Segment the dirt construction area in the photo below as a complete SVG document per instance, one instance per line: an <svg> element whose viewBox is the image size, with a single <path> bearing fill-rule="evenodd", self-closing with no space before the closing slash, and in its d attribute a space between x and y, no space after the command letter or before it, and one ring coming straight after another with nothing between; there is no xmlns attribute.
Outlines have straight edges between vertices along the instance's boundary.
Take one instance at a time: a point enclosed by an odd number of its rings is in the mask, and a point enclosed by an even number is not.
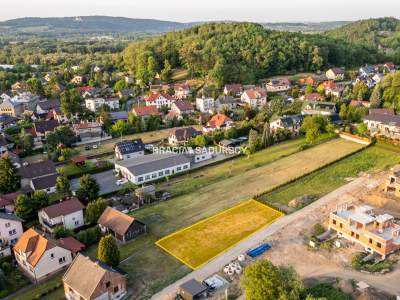
<svg viewBox="0 0 400 300"><path fill-rule="evenodd" d="M380 204L372 195L376 194L379 187L386 178L386 174L382 174L372 177L366 175L343 187L327 195L319 200L309 207L314 209L304 209L292 215L298 214L298 216L294 221L282 228L266 240L272 244L272 249L266 253L263 257L278 265L292 265L303 278L315 278L332 277L362 281L378 289L393 295L400 295L400 265L398 262L393 271L384 275L374 275L366 273L357 272L351 268L351 259L353 255L357 250L362 250L356 245L352 245L348 248L328 249L323 249L315 250L310 248L308 244L314 225L319 223L324 225L330 212L335 209L337 204L348 202L356 203L365 203L376 206L377 210L381 210L392 214L396 216L400 211L400 204L391 206L391 208L397 210L388 210L388 207ZM322 201L323 205L314 205Z"/></svg>

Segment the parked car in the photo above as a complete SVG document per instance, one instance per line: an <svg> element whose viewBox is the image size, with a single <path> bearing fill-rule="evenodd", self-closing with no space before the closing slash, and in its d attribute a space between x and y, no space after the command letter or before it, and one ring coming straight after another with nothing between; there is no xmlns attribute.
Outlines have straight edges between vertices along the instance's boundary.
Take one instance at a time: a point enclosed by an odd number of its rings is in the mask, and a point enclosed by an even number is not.
<svg viewBox="0 0 400 300"><path fill-rule="evenodd" d="M90 146L86 145L84 149L87 151L90 150Z"/></svg>
<svg viewBox="0 0 400 300"><path fill-rule="evenodd" d="M119 180L117 180L116 183L117 186L120 186L127 183L129 181L125 178Z"/></svg>

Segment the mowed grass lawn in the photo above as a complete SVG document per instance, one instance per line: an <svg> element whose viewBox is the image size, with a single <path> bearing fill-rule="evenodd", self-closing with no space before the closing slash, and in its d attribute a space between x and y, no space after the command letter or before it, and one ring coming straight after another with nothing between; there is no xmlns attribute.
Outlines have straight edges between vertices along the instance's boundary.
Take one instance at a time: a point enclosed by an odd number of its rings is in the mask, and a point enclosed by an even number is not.
<svg viewBox="0 0 400 300"><path fill-rule="evenodd" d="M159 240L156 244L161 248L191 268L196 269L252 234L271 223L283 215L282 213L255 200L249 200L233 207L213 216Z"/></svg>
<svg viewBox="0 0 400 300"><path fill-rule="evenodd" d="M348 178L356 177L360 172L371 171L378 171L388 169L396 164L400 163L400 148L389 144L379 142L363 151L344 159L325 168L302 178L294 182L284 186L260 197L260 200L269 203L277 203L286 204L293 199L304 196L309 195L320 197L338 188L347 182Z"/></svg>

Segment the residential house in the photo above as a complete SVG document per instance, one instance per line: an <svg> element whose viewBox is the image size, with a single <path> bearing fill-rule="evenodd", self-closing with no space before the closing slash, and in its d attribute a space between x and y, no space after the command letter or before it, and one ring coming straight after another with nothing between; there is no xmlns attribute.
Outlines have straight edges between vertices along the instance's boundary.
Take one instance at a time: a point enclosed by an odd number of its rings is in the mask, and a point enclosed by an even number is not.
<svg viewBox="0 0 400 300"><path fill-rule="evenodd" d="M175 145L184 144L191 139L192 139L201 134L201 132L197 131L195 128L191 127L187 127L185 128L179 128L173 129L169 136L168 141L170 145Z"/></svg>
<svg viewBox="0 0 400 300"><path fill-rule="evenodd" d="M99 141L105 139L112 138L106 134L103 130L102 128L102 124L97 122L83 122L81 123L73 124L73 132L74 130L76 136L80 139L81 143L87 143Z"/></svg>
<svg viewBox="0 0 400 300"><path fill-rule="evenodd" d="M183 154L167 153L159 153L155 154L141 156L131 159L115 162L115 171L136 185L158 180L175 174L184 172L190 170L190 159Z"/></svg>
<svg viewBox="0 0 400 300"><path fill-rule="evenodd" d="M132 110L133 114L138 117L143 118L143 117L158 116L158 117L162 115L161 114L157 107L154 105L150 106L140 107L134 107Z"/></svg>
<svg viewBox="0 0 400 300"><path fill-rule="evenodd" d="M44 230L48 232L53 233L56 227L61 226L67 229L74 230L85 225L84 220L84 216L83 211L85 207L77 198L72 198L51 205L46 207L42 209L38 212L38 218L41 225Z"/></svg>
<svg viewBox="0 0 400 300"><path fill-rule="evenodd" d="M21 117L25 109L24 110L24 105L21 103L14 102L12 99L4 99L0 105L0 115L5 115L16 118Z"/></svg>
<svg viewBox="0 0 400 300"><path fill-rule="evenodd" d="M345 77L345 73L343 69L339 68L330 68L326 73L326 77L331 80L339 81L343 81Z"/></svg>
<svg viewBox="0 0 400 300"><path fill-rule="evenodd" d="M301 114L306 115L323 115L328 116L337 114L337 111L336 104L332 102L312 101L308 101L304 103Z"/></svg>
<svg viewBox="0 0 400 300"><path fill-rule="evenodd" d="M117 96L118 94L119 98L124 98L126 99L133 98L135 94L135 91L132 89L123 89L119 91L118 90Z"/></svg>
<svg viewBox="0 0 400 300"><path fill-rule="evenodd" d="M9 150L6 150L8 151L2 153L1 156L2 158L6 158L10 159L15 168L20 169L22 165L21 158L15 153Z"/></svg>
<svg viewBox="0 0 400 300"><path fill-rule="evenodd" d="M134 77L127 75L126 76L125 74L124 79L127 84L133 84L134 82Z"/></svg>
<svg viewBox="0 0 400 300"><path fill-rule="evenodd" d="M346 204L338 206L335 212L330 213L329 220L329 229L335 231L339 236L362 246L370 252L376 253L380 255L384 258L389 254L399 249L400 249L400 226L394 222L394 217L388 214L379 214L375 212L373 207L367 205L357 206Z"/></svg>
<svg viewBox="0 0 400 300"><path fill-rule="evenodd" d="M383 79L385 75L381 73L375 73L377 74L373 75L372 79L376 85L377 84L380 83Z"/></svg>
<svg viewBox="0 0 400 300"><path fill-rule="evenodd" d="M302 124L304 120L304 116L302 115L287 115L289 116L284 116L279 118L275 120L270 123L270 128L273 133L279 129L284 129L288 130L294 134L298 134L300 132Z"/></svg>
<svg viewBox="0 0 400 300"><path fill-rule="evenodd" d="M59 124L57 120L51 119L53 120L47 120L41 121L34 123L34 134L37 139L38 142L43 142L47 134L52 132L56 129L55 128L59 126Z"/></svg>
<svg viewBox="0 0 400 300"><path fill-rule="evenodd" d="M78 89L81 95L84 99L89 98L100 98L102 93L102 89L100 88L93 87L89 86L82 86L84 87L79 87Z"/></svg>
<svg viewBox="0 0 400 300"><path fill-rule="evenodd" d="M64 275L62 279L64 287L65 296L67 300L92 300L109 299L116 300L121 299L126 295L127 291L126 287L127 281L126 276L120 272L99 261L84 255L78 254Z"/></svg>
<svg viewBox="0 0 400 300"><path fill-rule="evenodd" d="M112 124L114 124L118 121L121 120L125 122L128 122L128 112L124 111L117 111L113 112L110 112L110 119L109 119ZM101 120L102 122L104 121L102 120Z"/></svg>
<svg viewBox="0 0 400 300"><path fill-rule="evenodd" d="M89 99L85 99L85 107L91 111L96 112L104 105L108 106L110 109L111 110L115 110L119 109L119 99L117 98L106 98L108 99L100 98L87 98Z"/></svg>
<svg viewBox="0 0 400 300"><path fill-rule="evenodd" d="M206 132L211 132L215 130L222 129L229 129L233 127L234 125L234 123L231 118L228 117L223 114L219 113L215 115L214 115L207 124L207 125L203 127L203 131Z"/></svg>
<svg viewBox="0 0 400 300"><path fill-rule="evenodd" d="M274 78L270 80L266 83L266 88L267 92L283 92L289 90L291 86L289 79L286 77L280 77L278 78Z"/></svg>
<svg viewBox="0 0 400 300"><path fill-rule="evenodd" d="M164 93L156 92L158 93L153 93L149 96L145 98L146 106L155 106L159 109L163 108L161 107L166 107L170 108L172 104L175 100L173 97L168 94Z"/></svg>
<svg viewBox="0 0 400 300"><path fill-rule="evenodd" d="M395 64L388 62L389 63L385 63L384 66L384 70L388 73L392 73L396 72L397 68Z"/></svg>
<svg viewBox="0 0 400 300"><path fill-rule="evenodd" d="M180 99L186 99L190 94L190 87L188 84L184 83L185 84L175 84L174 87L175 94L175 98Z"/></svg>
<svg viewBox="0 0 400 300"><path fill-rule="evenodd" d="M224 88L224 94L226 95L230 95L235 97L239 97L242 95L243 91L243 86L240 84L226 84Z"/></svg>
<svg viewBox="0 0 400 300"><path fill-rule="evenodd" d="M13 213L15 210L15 203L17 196L18 198L19 193L15 192L11 193L5 194L0 195L0 210L2 210L6 212L7 213Z"/></svg>
<svg viewBox="0 0 400 300"><path fill-rule="evenodd" d="M4 130L9 128L15 126L17 122L17 118L14 117L9 115L0 115L0 132L3 132Z"/></svg>
<svg viewBox="0 0 400 300"><path fill-rule="evenodd" d="M248 104L249 105L254 108L261 107L267 104L267 94L265 89L258 87L254 87L256 88L249 89L244 92L241 97L241 101Z"/></svg>
<svg viewBox="0 0 400 300"><path fill-rule="evenodd" d="M195 279L190 279L189 281L185 282L179 286L178 294L180 299L185 300L205 299L207 298L207 294L208 288L206 285L199 282Z"/></svg>
<svg viewBox="0 0 400 300"><path fill-rule="evenodd" d="M39 115L47 115L50 111L55 110L60 110L60 101L57 99L51 100L47 100L47 99L38 102L36 108L36 113Z"/></svg>
<svg viewBox="0 0 400 300"><path fill-rule="evenodd" d="M133 140L128 140L116 143L115 148L115 156L117 160L126 160L144 155L145 147L145 146L141 139L135 139Z"/></svg>
<svg viewBox="0 0 400 300"><path fill-rule="evenodd" d="M364 122L367 126L372 136L373 135L379 135L387 137L393 139L400 139L400 116L396 115L373 113L375 114L370 114L364 117Z"/></svg>
<svg viewBox="0 0 400 300"><path fill-rule="evenodd" d="M54 162L47 160L45 161L37 162L21 168L19 171L20 176L22 177L21 184L23 189L27 189L27 191L43 190L49 193L51 193L55 191L57 172Z"/></svg>
<svg viewBox="0 0 400 300"><path fill-rule="evenodd" d="M302 86L306 86L308 85L316 87L317 86L328 79L325 75L316 75L314 76L309 76L298 80L298 84Z"/></svg>
<svg viewBox="0 0 400 300"><path fill-rule="evenodd" d="M24 232L15 245L13 249L16 260L21 269L33 280L37 282L45 279L49 276L60 271L72 262L72 255L71 251L60 246L54 241L47 238L33 229L31 228Z"/></svg>
<svg viewBox="0 0 400 300"><path fill-rule="evenodd" d="M366 66L360 68L359 71L360 76L365 77L373 76L376 72L377 71L375 67L375 66L370 65L366 65Z"/></svg>
<svg viewBox="0 0 400 300"><path fill-rule="evenodd" d="M214 109L215 102L214 98L210 97L201 97L197 98L196 99L196 109L203 113L209 113L213 111Z"/></svg>
<svg viewBox="0 0 400 300"><path fill-rule="evenodd" d="M112 234L117 240L124 243L129 241L146 232L146 225L133 217L123 213L111 207L107 207L98 220L98 223L101 230L104 233Z"/></svg>
<svg viewBox="0 0 400 300"><path fill-rule="evenodd" d="M353 107L364 107L369 108L370 106L370 102L368 101L355 100L351 100L349 105Z"/></svg>
<svg viewBox="0 0 400 300"><path fill-rule="evenodd" d="M15 142L14 138L10 135L6 134L2 133L4 134L0 134L0 155L2 155L6 153L14 147Z"/></svg>
<svg viewBox="0 0 400 300"><path fill-rule="evenodd" d="M194 112L194 108L192 104L190 102L181 100L176 100L178 101L173 102L171 106L171 111L174 112L180 116L192 114Z"/></svg>
<svg viewBox="0 0 400 300"><path fill-rule="evenodd" d="M168 84L159 84L155 85L150 85L150 92L153 93L158 93L160 92L167 93L170 88L170 85Z"/></svg>
<svg viewBox="0 0 400 300"><path fill-rule="evenodd" d="M12 102L16 104L21 104L23 107L23 111L28 110L32 112L35 112L37 103L39 101L39 97L29 92L24 92L14 96L11 100Z"/></svg>
<svg viewBox="0 0 400 300"><path fill-rule="evenodd" d="M2 257L11 255L11 247L16 244L18 240L23 233L22 220L13 214L5 212L0 212L0 258Z"/></svg>
<svg viewBox="0 0 400 300"><path fill-rule="evenodd" d="M322 101L324 100L324 96L318 93L309 93L311 94L303 95L301 98L301 100L306 101Z"/></svg>
<svg viewBox="0 0 400 300"><path fill-rule="evenodd" d="M225 96L227 95L218 97L216 101L215 102L215 109L218 113L222 112L226 110L231 110L235 109L239 107L241 103L241 101L240 99L236 99L232 96Z"/></svg>

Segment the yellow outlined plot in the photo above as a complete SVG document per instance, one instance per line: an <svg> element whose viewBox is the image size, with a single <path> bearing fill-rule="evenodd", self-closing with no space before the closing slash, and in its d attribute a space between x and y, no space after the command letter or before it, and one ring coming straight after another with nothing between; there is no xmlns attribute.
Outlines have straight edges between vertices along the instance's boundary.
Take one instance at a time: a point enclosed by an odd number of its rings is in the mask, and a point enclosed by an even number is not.
<svg viewBox="0 0 400 300"><path fill-rule="evenodd" d="M190 226L182 229L157 241L156 245L192 269L196 269L205 264L227 250L233 247L259 230L268 226L284 214L258 201L251 199Z"/></svg>

